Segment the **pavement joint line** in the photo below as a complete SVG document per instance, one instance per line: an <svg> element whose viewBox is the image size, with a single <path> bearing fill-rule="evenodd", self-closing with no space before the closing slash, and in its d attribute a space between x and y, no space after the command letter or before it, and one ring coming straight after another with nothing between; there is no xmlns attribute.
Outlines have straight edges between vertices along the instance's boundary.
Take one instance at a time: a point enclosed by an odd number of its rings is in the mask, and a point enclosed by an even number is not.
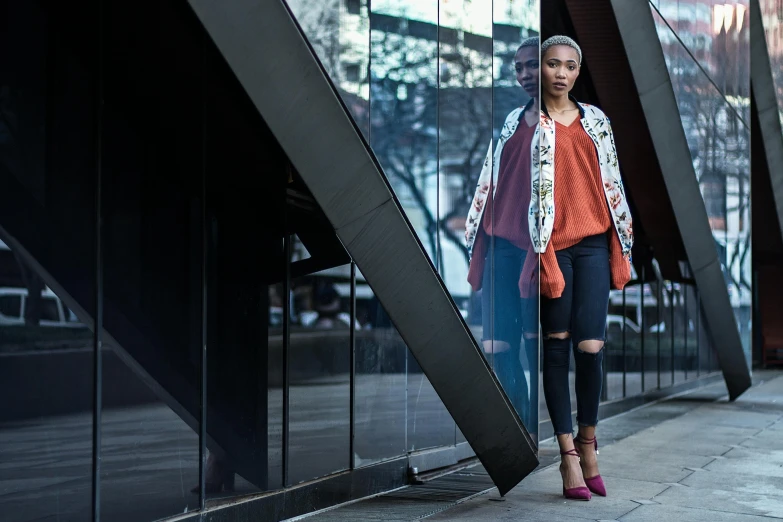
<svg viewBox="0 0 783 522"><path fill-rule="evenodd" d="M630 499L631 501L641 505L659 505L660 503L650 499Z"/></svg>

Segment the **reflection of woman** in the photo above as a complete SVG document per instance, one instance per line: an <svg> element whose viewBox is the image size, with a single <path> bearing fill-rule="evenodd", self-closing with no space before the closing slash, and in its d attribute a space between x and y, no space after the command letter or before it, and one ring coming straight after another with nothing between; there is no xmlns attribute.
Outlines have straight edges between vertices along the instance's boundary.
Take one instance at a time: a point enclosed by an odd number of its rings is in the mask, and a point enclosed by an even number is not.
<svg viewBox="0 0 783 522"><path fill-rule="evenodd" d="M534 170L534 193L531 223L536 250L541 253L541 318L544 354L543 385L547 405L563 458L560 466L566 498L589 500L591 492L605 496L606 491L597 467L595 431L602 380L602 365L610 287L621 290L630 278L630 256L633 239L631 219L620 175L613 135L608 118L596 107L578 103L569 94L580 71L582 56L579 46L569 37L555 36L542 43L542 108L540 130L540 170ZM574 353L578 433L573 439L569 385L570 351Z"/></svg>
<svg viewBox="0 0 783 522"><path fill-rule="evenodd" d="M486 354L492 354L494 370L522 419L529 428L537 421L528 393L528 386L520 362L520 342L524 331L529 344L533 368L537 367L537 346L534 307L520 299L519 280L527 251L532 249L529 232L525 224L531 192L530 173L534 133L539 120L539 87L538 76L539 62L538 37L525 40L516 52L514 62L517 81L531 98L525 107L517 108L507 116L493 157L491 143L467 221L466 236L472 254L468 279L474 291L482 290L483 347Z"/></svg>

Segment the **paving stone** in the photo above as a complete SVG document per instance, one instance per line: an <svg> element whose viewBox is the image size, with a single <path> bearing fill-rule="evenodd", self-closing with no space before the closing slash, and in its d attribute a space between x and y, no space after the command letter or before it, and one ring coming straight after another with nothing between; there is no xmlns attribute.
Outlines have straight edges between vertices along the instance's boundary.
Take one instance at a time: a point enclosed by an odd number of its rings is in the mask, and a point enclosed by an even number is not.
<svg viewBox="0 0 783 522"><path fill-rule="evenodd" d="M753 515L777 517L783 517L783 499L779 496L772 496L760 495L744 492L728 491L723 489L690 488L669 488L654 498L659 504L672 505L733 513L741 513Z"/></svg>
<svg viewBox="0 0 783 522"><path fill-rule="evenodd" d="M759 461L783 463L783 450L771 448L757 448L739 447L731 450L725 454L722 458L737 460Z"/></svg>
<svg viewBox="0 0 783 522"><path fill-rule="evenodd" d="M755 461L754 465L750 466L745 462L734 459L726 459L724 460L718 460L714 461L705 467L706 470L723 475L729 478L735 474L748 474L783 478L783 464L774 462Z"/></svg>
<svg viewBox="0 0 783 522"><path fill-rule="evenodd" d="M731 476L730 480L727 480L725 474L709 472L705 473L693 474L682 480L679 486L685 486L704 489L734 491L744 493L766 495L774 495L783 497L783 477L771 477L746 473L736 473Z"/></svg>
<svg viewBox="0 0 783 522"><path fill-rule="evenodd" d="M712 510L690 508L681 506L663 505L641 505L631 512L619 519L622 522L661 522L662 520L675 521L700 522L769 522L770 518L759 516L734 513L728 513Z"/></svg>

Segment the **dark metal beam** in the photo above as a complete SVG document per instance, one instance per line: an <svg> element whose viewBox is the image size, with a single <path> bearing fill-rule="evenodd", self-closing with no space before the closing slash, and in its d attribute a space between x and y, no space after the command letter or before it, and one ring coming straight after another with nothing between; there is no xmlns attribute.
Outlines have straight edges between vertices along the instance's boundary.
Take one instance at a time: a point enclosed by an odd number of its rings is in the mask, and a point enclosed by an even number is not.
<svg viewBox="0 0 783 522"><path fill-rule="evenodd" d="M386 310L444 404L503 495L537 466L536 447L496 380L465 323L403 213L378 164L292 16L281 0L189 0L189 3L328 218L336 232Z"/></svg>
<svg viewBox="0 0 783 522"><path fill-rule="evenodd" d="M783 231L783 132L780 121L780 113L766 40L761 11L758 0L750 0L751 52L751 84L761 135L753 138L760 139L763 143L777 216L779 230Z"/></svg>

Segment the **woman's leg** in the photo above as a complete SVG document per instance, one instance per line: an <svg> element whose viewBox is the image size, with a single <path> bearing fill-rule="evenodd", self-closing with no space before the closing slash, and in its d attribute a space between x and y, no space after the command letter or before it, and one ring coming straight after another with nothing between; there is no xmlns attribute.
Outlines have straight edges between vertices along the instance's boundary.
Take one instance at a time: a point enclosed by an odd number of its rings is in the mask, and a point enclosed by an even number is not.
<svg viewBox="0 0 783 522"><path fill-rule="evenodd" d="M538 435L539 411L539 377L542 367L541 354L539 348L539 307L540 299L537 289L533 295L520 299L521 307L521 321L523 334L522 351L522 360L526 362L526 367L529 372L529 412L528 416L529 422L526 426L533 437L537 439ZM524 266L526 255L536 256L534 252L523 252L521 266Z"/></svg>
<svg viewBox="0 0 783 522"><path fill-rule="evenodd" d="M482 290L482 314L484 326L483 347L502 386L524 423L528 425L529 400L526 380L519 360L521 336L521 304L519 299L518 280L522 262L521 257L522 251L509 242L496 237L486 257Z"/></svg>
<svg viewBox="0 0 783 522"><path fill-rule="evenodd" d="M557 260L565 281L565 288L561 297L554 299L541 298L541 321L544 338L543 343L543 388L548 411L562 453L574 449L569 382L569 371L571 347L571 318L573 277L572 248L557 252ZM562 456L560 468L565 488L581 487L585 485L577 458Z"/></svg>
<svg viewBox="0 0 783 522"><path fill-rule="evenodd" d="M603 364L606 321L608 310L610 283L610 271L608 245L606 236L595 236L584 240L577 246L574 264L573 325L574 356L576 367L575 384L577 399L577 421L579 428L579 439L589 441L595 437L595 430L598 420L598 409L603 381ZM582 457L582 466L585 478L590 478L599 474L594 444L577 444Z"/></svg>

